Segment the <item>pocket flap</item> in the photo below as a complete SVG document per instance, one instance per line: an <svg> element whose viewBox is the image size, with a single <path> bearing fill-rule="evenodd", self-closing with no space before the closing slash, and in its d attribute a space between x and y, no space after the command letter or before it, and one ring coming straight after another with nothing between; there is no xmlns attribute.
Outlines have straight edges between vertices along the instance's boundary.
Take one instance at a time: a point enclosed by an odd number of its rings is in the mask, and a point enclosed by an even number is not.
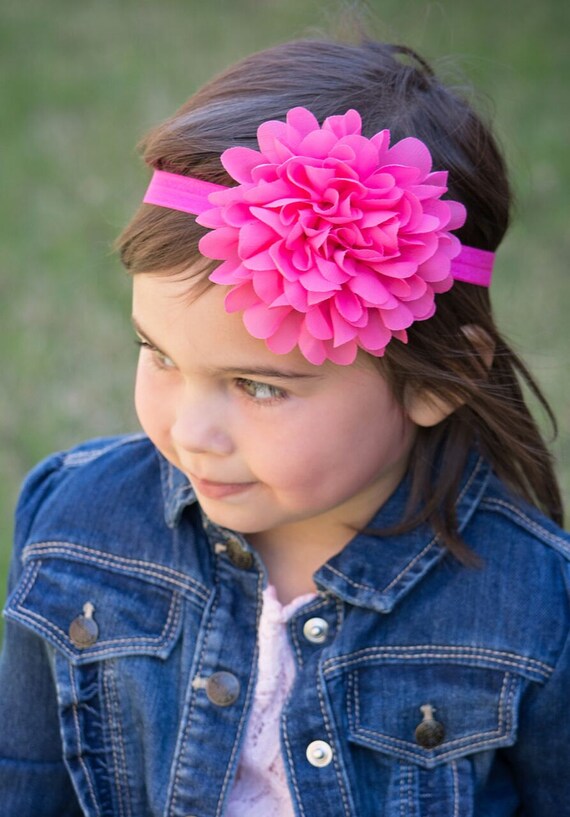
<svg viewBox="0 0 570 817"><path fill-rule="evenodd" d="M348 705L349 739L354 743L431 768L454 758L494 747L510 745L515 741L515 704L520 693L522 678L508 671L452 663L416 664L407 663L366 666L353 670L348 677ZM421 738L416 738L416 728L427 720L431 716L436 745L427 749Z"/></svg>
<svg viewBox="0 0 570 817"><path fill-rule="evenodd" d="M181 620L181 599L179 593L141 578L84 560L80 561L60 556L32 559L26 565L21 578L6 605L5 614L7 618L20 622L40 635L77 665L107 658L136 654L146 654L165 659L169 655L178 636ZM77 635L88 632L83 646L79 645ZM84 627L85 610L94 623Z"/></svg>

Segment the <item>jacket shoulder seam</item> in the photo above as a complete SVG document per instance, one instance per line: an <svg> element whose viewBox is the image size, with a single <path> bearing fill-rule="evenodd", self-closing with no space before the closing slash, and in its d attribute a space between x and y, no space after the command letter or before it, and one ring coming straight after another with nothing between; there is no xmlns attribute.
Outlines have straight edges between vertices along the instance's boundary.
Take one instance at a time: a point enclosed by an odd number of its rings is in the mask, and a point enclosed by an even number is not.
<svg viewBox="0 0 570 817"><path fill-rule="evenodd" d="M530 533L549 545L562 554L565 558L570 560L570 542L565 538L554 533L539 523L523 510L512 503L506 500L495 497L485 497L480 504L480 509L486 509L500 513L526 529Z"/></svg>
<svg viewBox="0 0 570 817"><path fill-rule="evenodd" d="M94 448L85 448L91 443L84 443L77 447L69 450L61 454L61 463L62 467L70 468L77 467L87 464L110 452L130 444L149 441L147 437L144 433L135 433L117 438L104 438L100 439L101 445Z"/></svg>

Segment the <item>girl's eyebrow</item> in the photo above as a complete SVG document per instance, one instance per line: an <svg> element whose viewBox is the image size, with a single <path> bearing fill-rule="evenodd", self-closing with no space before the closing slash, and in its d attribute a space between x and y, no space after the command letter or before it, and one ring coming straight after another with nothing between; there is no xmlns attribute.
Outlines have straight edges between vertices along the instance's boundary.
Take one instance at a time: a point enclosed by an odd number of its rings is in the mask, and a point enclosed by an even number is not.
<svg viewBox="0 0 570 817"><path fill-rule="evenodd" d="M250 375L269 378L292 379L299 379L318 378L322 377L322 372L303 372L285 368L277 368L262 366L255 366L245 365L241 367L235 366L228 366L216 367L215 372L221 374L246 375ZM135 330L140 337L151 345L159 354L165 354L160 348L148 335L141 327L133 315L132 322Z"/></svg>
<svg viewBox="0 0 570 817"><path fill-rule="evenodd" d="M133 315L131 319L136 333L145 341L149 343L158 353L164 354L160 348L154 342L142 328L138 323L135 317Z"/></svg>
<svg viewBox="0 0 570 817"><path fill-rule="evenodd" d="M241 367L229 366L216 368L216 371L222 374L251 375L269 378L293 379L310 378L317 378L323 376L319 373L303 372L287 369L275 369L270 367L256 366L247 366Z"/></svg>

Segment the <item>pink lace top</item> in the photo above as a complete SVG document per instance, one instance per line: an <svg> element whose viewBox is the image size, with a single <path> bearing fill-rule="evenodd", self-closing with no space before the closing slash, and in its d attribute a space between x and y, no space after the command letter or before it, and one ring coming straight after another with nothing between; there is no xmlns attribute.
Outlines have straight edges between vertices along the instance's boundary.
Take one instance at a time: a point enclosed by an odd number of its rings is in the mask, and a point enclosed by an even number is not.
<svg viewBox="0 0 570 817"><path fill-rule="evenodd" d="M301 605L314 598L315 594L307 594L296 598L284 607L279 601L274 586L268 586L263 593L263 604L258 633L259 656L258 663L258 676L250 718L234 784L230 793L226 817L294 817L294 811L286 780L284 764L280 749L280 717L282 708L294 680L295 670L294 658L287 638L286 622Z"/></svg>

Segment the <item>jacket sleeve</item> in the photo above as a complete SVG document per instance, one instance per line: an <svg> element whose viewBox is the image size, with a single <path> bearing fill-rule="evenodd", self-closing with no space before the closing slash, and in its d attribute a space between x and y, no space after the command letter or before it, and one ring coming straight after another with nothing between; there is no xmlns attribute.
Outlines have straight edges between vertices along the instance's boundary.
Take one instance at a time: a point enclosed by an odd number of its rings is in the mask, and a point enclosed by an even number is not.
<svg viewBox="0 0 570 817"><path fill-rule="evenodd" d="M565 607L559 611L566 621L566 640L553 673L544 685L533 687L523 702L520 710L517 743L508 751L522 805L521 817L570 817L570 611L568 600ZM565 563L566 588L570 589L570 565Z"/></svg>
<svg viewBox="0 0 570 817"><path fill-rule="evenodd" d="M6 817L78 817L82 814L63 760L62 747L59 730L56 694L46 649L40 638L17 623L6 621L3 646L0 658L0 770L1 814ZM30 475L24 485L17 508L15 544L11 565L8 590L12 591L19 579L21 571L21 552L36 513L57 475L60 458L56 455L38 466Z"/></svg>

